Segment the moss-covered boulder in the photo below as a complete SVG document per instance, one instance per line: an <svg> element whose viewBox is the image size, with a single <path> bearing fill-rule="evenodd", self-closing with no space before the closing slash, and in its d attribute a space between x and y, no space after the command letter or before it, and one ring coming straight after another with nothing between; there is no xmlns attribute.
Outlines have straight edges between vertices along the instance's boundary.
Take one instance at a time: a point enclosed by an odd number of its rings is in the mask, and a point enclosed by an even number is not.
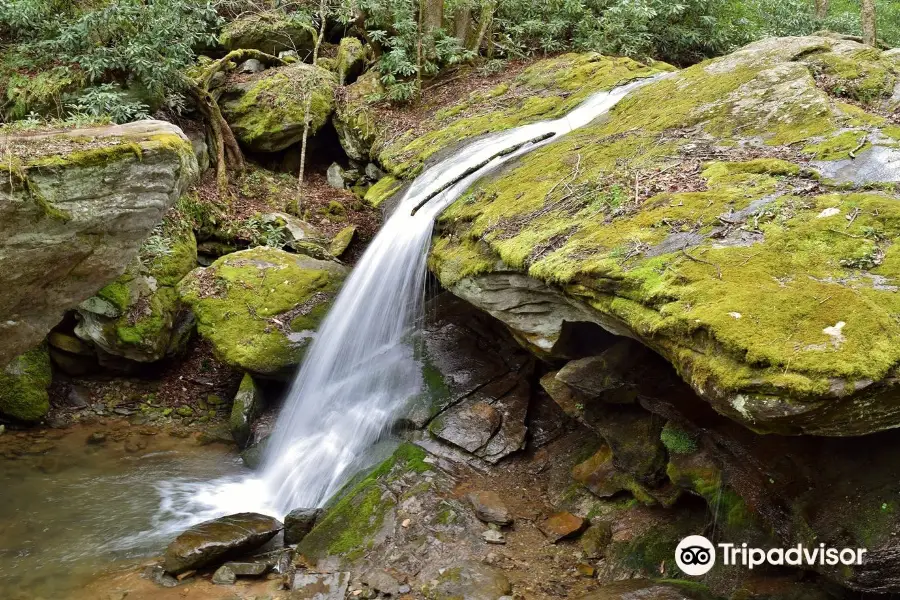
<svg viewBox="0 0 900 600"><path fill-rule="evenodd" d="M315 334L315 330L324 317L347 272L346 268L336 262L319 260L268 247L258 247L223 256L208 267L194 270L180 282L178 289L182 300L190 305L196 317L198 333L211 342L218 357L229 365L263 376L280 377L287 375L301 360Z"/></svg>
<svg viewBox="0 0 900 600"><path fill-rule="evenodd" d="M301 13L286 13L278 11L266 11L245 15L226 24L223 28L218 41L226 50L255 49L275 56L282 51L295 50L301 53L311 50L315 42L316 30L308 16Z"/></svg>
<svg viewBox="0 0 900 600"><path fill-rule="evenodd" d="M0 415L26 422L38 421L45 416L50 408L48 390L52 380L51 366L47 346L43 344L16 357L0 370Z"/></svg>
<svg viewBox="0 0 900 600"><path fill-rule="evenodd" d="M611 88L637 78L647 77L672 68L662 63L648 65L625 58L612 58L593 53L565 55L537 62L518 75L487 89L478 89L456 104L447 107L445 98L427 99L422 109L426 117L400 135L382 130L387 120L379 117L375 101L382 99L374 74L367 74L349 88L336 113L336 128L352 133L353 144L343 143L348 155L355 158L348 146L357 146L378 160L392 176L403 179L416 176L427 160L439 152L445 152L465 141L484 134L561 116L576 106L593 93Z"/></svg>
<svg viewBox="0 0 900 600"><path fill-rule="evenodd" d="M340 84L344 85L353 83L363 71L365 66L366 52L366 48L358 38L352 37L341 38L338 48L335 67Z"/></svg>
<svg viewBox="0 0 900 600"><path fill-rule="evenodd" d="M328 121L335 107L334 94L336 79L334 74L324 69L301 63L268 70L230 82L226 85L221 102L223 115L240 143L253 151L266 152L275 152L301 141L309 106L309 135L314 136Z"/></svg>
<svg viewBox="0 0 900 600"><path fill-rule="evenodd" d="M892 183L900 177L889 165L900 158L900 131L879 112L890 100L888 83L849 102L820 76L828 65L852 56L858 72L840 71L840 76L872 90L864 80L880 71L887 82L898 73L897 58L850 41L819 37L767 39L722 58L705 62L636 90L602 119L524 157L478 186L443 213L429 264L447 288L510 325L519 337L552 356L565 321L590 321L615 334L636 338L671 362L685 381L717 410L759 431L854 436L899 426L897 370L900 365L900 295L900 253L894 248L900 205Z"/></svg>
<svg viewBox="0 0 900 600"><path fill-rule="evenodd" d="M229 425L232 436L240 448L245 448L252 439L254 421L260 416L264 407L261 392L251 375L245 374L241 382L237 393L234 399L229 420Z"/></svg>
<svg viewBox="0 0 900 600"><path fill-rule="evenodd" d="M169 208L197 176L197 164L190 143L178 127L168 123L149 120L122 125L66 130L41 131L10 135L0 147L0 336L5 341L0 347L0 365L39 343L50 329L60 321L65 311L74 308L121 274Z"/></svg>
<svg viewBox="0 0 900 600"><path fill-rule="evenodd" d="M105 353L139 362L153 362L175 354L183 348L192 330L193 320L191 313L184 309L176 290L177 283L197 265L197 245L192 229L174 210L142 247L140 254L120 277L100 290L95 296L82 303L78 308L79 322L75 330L76 335L84 341L91 342Z"/></svg>

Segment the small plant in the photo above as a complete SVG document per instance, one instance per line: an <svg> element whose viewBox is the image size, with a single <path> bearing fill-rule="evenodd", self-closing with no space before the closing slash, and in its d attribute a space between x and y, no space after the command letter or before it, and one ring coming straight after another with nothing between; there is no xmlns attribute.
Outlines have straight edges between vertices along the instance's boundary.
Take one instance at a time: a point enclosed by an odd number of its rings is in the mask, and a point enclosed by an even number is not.
<svg viewBox="0 0 900 600"><path fill-rule="evenodd" d="M286 237L283 224L276 220L264 220L262 216L257 214L247 219L244 223L242 229L249 239L251 246L267 246L277 248L283 248L286 242Z"/></svg>

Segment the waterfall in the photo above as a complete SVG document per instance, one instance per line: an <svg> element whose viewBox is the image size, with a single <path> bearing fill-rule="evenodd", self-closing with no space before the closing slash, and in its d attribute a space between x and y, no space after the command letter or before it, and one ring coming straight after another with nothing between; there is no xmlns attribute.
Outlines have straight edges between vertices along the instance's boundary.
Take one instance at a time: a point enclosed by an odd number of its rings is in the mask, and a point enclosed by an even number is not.
<svg viewBox="0 0 900 600"><path fill-rule="evenodd" d="M531 124L481 137L428 168L413 182L353 270L321 326L292 385L265 454L262 471L253 478L213 482L171 482L161 489L164 499L163 514L194 522L239 511L253 510L281 517L294 508L320 506L353 474L353 466L393 423L414 396L422 391L421 365L415 359L410 339L422 315L425 292L426 263L434 221L440 213L478 180L508 161L555 140L606 113L627 94L650 80L642 80L593 96L560 119Z"/></svg>

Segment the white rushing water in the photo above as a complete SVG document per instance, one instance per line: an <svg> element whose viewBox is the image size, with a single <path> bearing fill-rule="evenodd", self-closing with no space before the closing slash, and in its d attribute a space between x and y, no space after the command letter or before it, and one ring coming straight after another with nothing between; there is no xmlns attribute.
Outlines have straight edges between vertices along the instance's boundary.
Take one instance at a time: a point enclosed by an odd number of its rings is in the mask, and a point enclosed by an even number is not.
<svg viewBox="0 0 900 600"><path fill-rule="evenodd" d="M430 167L415 180L353 270L319 330L294 381L266 451L263 468L256 477L205 482L170 481L162 485L163 505L158 519L161 532L177 530L198 521L240 511L256 511L281 517L294 508L320 506L353 474L353 468L422 388L421 367L416 361L410 339L423 314L427 255L434 222L438 215L478 180L505 162L555 140L606 113L627 94L649 80L642 80L593 96L561 119L532 124L484 136ZM429 197L435 196L413 215L412 210ZM496 156L491 162L467 175L469 171ZM549 138L532 144L528 141L552 134Z"/></svg>

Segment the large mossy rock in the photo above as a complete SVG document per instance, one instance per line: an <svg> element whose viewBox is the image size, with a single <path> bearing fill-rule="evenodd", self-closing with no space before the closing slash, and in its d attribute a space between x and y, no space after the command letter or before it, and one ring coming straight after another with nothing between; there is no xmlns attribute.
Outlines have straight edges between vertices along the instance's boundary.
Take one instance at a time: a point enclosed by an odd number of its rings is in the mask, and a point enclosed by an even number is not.
<svg viewBox="0 0 900 600"><path fill-rule="evenodd" d="M164 568L168 573L175 574L204 567L219 561L240 556L265 544L283 529L282 523L271 517L255 513L239 513L204 522L190 528L178 536L167 548L164 557Z"/></svg>
<svg viewBox="0 0 900 600"><path fill-rule="evenodd" d="M186 275L197 266L197 244L191 227L176 214L167 217L142 248L140 254L120 277L100 290L95 296L82 303L78 309L79 323L74 331L81 340L91 342L106 353L138 362L153 362L174 354L183 348L189 337L193 324L192 314L183 307L175 286Z"/></svg>
<svg viewBox="0 0 900 600"><path fill-rule="evenodd" d="M301 53L311 50L315 42L316 30L307 16L300 14L287 14L275 11L266 11L247 15L230 22L224 26L218 40L226 50L255 49L275 56L282 51L295 50Z"/></svg>
<svg viewBox="0 0 900 600"><path fill-rule="evenodd" d="M195 270L182 280L178 287L182 300L191 306L196 317L198 333L211 342L218 357L229 365L263 376L284 377L299 363L347 273L347 269L335 261L319 260L268 247L258 247L223 256L208 267Z"/></svg>
<svg viewBox="0 0 900 600"><path fill-rule="evenodd" d="M594 53L566 55L539 61L514 78L489 89L476 91L455 105L447 107L445 99L439 98L423 105L424 119L398 136L382 130L385 120L380 118L371 101L380 99L378 80L367 74L348 88L336 113L335 124L348 155L360 161L359 154L368 154L379 161L393 177L406 179L417 175L427 160L439 152L445 152L463 142L485 134L564 115L594 93L671 69L668 65L657 63L650 66L625 58L613 58Z"/></svg>
<svg viewBox="0 0 900 600"><path fill-rule="evenodd" d="M78 305L121 274L168 209L197 175L197 164L190 143L177 126L158 121L144 121L123 125L11 135L0 149L0 295L0 364L5 364L17 354L35 346L62 317L65 311Z"/></svg>
<svg viewBox="0 0 900 600"><path fill-rule="evenodd" d="M314 136L328 121L335 107L334 94L336 79L334 74L324 69L301 63L268 70L227 84L221 102L223 114L239 142L254 151L271 152L282 150L301 141L306 119L307 102L309 102L309 135Z"/></svg>
<svg viewBox="0 0 900 600"><path fill-rule="evenodd" d="M864 434L900 426L900 389L894 387L900 359L900 253L892 242L900 232L900 204L891 182L898 180L900 130L881 115L897 106L895 90L900 59L854 42L821 37L766 39L725 57L704 62L639 89L594 123L519 159L459 200L443 214L429 264L446 288L508 324L517 336L539 354L553 356L564 322L592 321L613 333L637 339L667 359L698 394L724 414L758 431L843 436Z"/></svg>
<svg viewBox="0 0 900 600"><path fill-rule="evenodd" d="M51 366L47 346L43 344L16 357L0 370L0 415L26 422L38 421L46 415L50 407L48 389L52 380Z"/></svg>

